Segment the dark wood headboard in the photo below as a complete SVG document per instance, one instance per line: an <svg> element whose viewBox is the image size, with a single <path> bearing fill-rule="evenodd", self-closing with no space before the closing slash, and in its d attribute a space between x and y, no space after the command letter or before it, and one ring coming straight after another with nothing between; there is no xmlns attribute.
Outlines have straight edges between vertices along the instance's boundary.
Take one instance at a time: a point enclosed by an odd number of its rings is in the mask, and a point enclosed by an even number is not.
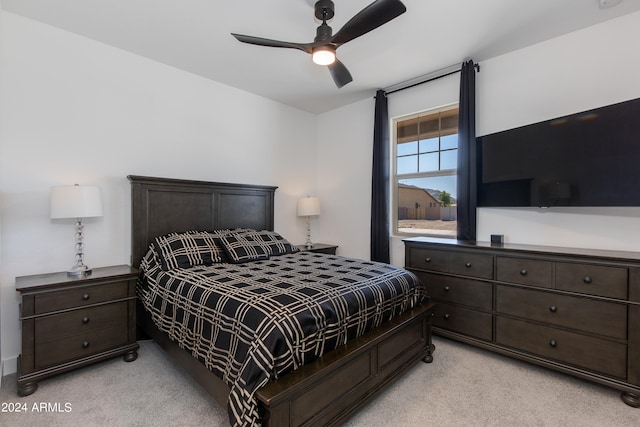
<svg viewBox="0 0 640 427"><path fill-rule="evenodd" d="M273 230L274 224L274 197L277 187L198 181L138 176L130 175L132 204L132 241L131 266L138 267L150 244L155 237L172 232L179 232L191 230L209 230L227 228L245 228Z"/></svg>

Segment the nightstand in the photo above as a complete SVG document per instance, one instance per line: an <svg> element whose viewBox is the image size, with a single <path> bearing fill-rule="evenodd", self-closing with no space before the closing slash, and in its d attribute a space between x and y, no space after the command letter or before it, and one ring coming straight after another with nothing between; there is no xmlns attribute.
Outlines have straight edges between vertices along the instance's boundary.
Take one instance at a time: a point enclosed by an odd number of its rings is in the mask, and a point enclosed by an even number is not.
<svg viewBox="0 0 640 427"><path fill-rule="evenodd" d="M337 245L331 245L319 243L314 243L312 247L309 249L306 248L306 245L296 245L296 247L302 251L306 251L313 252L335 255L338 247Z"/></svg>
<svg viewBox="0 0 640 427"><path fill-rule="evenodd" d="M89 276L67 276L66 272L16 277L16 290L21 293L20 316L22 331L22 352L18 359L18 395L26 396L36 391L39 380L123 354L125 361L130 362L136 359L139 345L136 341L135 328L136 297L135 288L138 270L127 265L93 269Z"/></svg>

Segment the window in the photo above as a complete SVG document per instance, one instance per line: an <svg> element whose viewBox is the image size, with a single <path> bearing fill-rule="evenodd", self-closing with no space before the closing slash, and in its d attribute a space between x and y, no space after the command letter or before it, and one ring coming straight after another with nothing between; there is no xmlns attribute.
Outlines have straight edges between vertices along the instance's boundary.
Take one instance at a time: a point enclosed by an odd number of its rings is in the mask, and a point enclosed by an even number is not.
<svg viewBox="0 0 640 427"><path fill-rule="evenodd" d="M398 234L416 234L455 237L457 225L456 200L458 132L458 107L455 105L394 120L394 199L395 203L394 232Z"/></svg>

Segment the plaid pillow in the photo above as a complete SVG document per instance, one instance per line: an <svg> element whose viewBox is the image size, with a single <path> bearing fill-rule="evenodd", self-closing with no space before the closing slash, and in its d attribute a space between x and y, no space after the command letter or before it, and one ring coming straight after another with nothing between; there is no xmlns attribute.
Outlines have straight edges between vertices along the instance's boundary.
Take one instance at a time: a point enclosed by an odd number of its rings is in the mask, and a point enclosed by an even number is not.
<svg viewBox="0 0 640 427"><path fill-rule="evenodd" d="M265 230L257 231L251 230L240 234L243 236L248 236L261 244L267 251L270 256L277 255L291 254L299 251L300 250L279 234L273 231Z"/></svg>
<svg viewBox="0 0 640 427"><path fill-rule="evenodd" d="M161 262L161 268L166 271L177 268L188 268L199 265L210 265L217 262L222 262L226 259L224 252L216 242L216 233L203 232L199 231L188 231L181 233L170 233L166 235L158 237L154 240L153 244Z"/></svg>
<svg viewBox="0 0 640 427"><path fill-rule="evenodd" d="M233 263L241 263L258 260L265 260L269 258L269 254L262 243L252 238L250 235L232 233L224 236L220 237L220 243L229 259Z"/></svg>

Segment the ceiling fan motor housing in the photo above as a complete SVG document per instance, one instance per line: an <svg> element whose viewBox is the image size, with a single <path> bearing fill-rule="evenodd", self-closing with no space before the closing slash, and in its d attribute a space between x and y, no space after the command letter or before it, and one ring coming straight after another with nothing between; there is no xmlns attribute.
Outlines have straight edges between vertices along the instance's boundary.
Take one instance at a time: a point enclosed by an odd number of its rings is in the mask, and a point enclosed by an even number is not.
<svg viewBox="0 0 640 427"><path fill-rule="evenodd" d="M315 37L314 41L317 42L328 40L327 41L331 39L332 35L332 28L325 23L324 23L317 27L316 37Z"/></svg>
<svg viewBox="0 0 640 427"><path fill-rule="evenodd" d="M334 2L330 0L320 0L315 3L315 17L319 20L324 21L332 19L334 17L335 9Z"/></svg>

